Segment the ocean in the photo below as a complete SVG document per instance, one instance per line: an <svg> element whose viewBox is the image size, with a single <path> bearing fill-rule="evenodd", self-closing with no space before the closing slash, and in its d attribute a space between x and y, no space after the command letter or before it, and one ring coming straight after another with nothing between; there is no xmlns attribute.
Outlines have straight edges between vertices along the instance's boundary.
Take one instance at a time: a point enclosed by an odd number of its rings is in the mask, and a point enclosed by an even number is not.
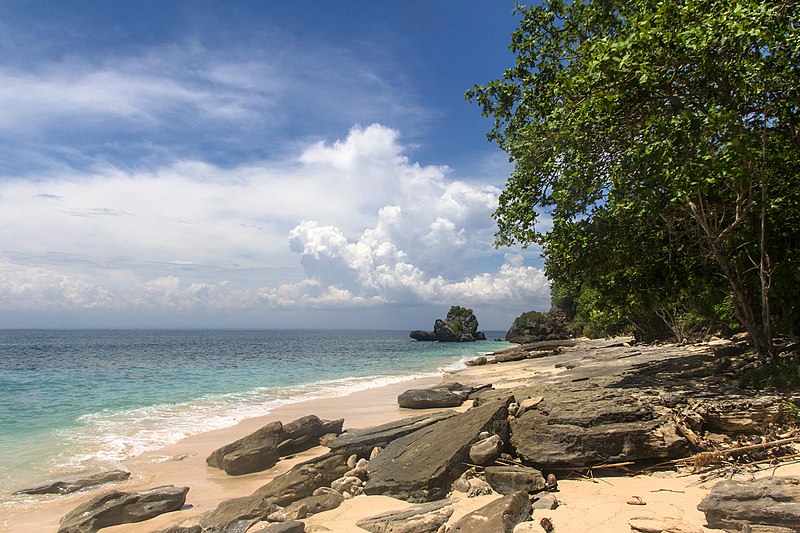
<svg viewBox="0 0 800 533"><path fill-rule="evenodd" d="M144 330L0 330L0 502L13 503L12 491L86 471L119 468L119 461L171 444L186 436L234 425L245 418L264 415L278 406L307 399L335 396L461 368L468 359L510 345L504 342L446 343L416 342L403 331L268 330L178 331ZM502 338L504 331L486 331L487 338Z"/></svg>

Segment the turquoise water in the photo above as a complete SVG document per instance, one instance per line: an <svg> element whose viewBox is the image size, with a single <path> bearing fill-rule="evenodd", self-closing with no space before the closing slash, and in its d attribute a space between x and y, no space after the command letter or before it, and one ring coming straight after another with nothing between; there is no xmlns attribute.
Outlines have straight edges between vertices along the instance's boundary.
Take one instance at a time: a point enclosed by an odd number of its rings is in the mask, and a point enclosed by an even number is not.
<svg viewBox="0 0 800 533"><path fill-rule="evenodd" d="M175 442L189 435L233 425L244 418L263 415L280 405L311 398L333 396L459 368L469 358L508 345L491 341L460 344L415 342L403 331L88 331L0 330L0 499L7 499L13 490L66 473L116 466L119 461ZM488 338L501 337L503 332L486 332Z"/></svg>

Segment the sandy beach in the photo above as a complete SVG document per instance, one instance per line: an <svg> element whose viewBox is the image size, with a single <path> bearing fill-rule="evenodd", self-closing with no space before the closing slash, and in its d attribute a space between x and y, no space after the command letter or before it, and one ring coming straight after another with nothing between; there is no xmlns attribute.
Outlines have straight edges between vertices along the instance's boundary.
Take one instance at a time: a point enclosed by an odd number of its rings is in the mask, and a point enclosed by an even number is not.
<svg viewBox="0 0 800 533"><path fill-rule="evenodd" d="M358 392L346 396L301 402L277 408L266 416L246 420L235 426L190 437L168 447L133 458L121 466L132 473L131 480L113 487L122 490L140 490L168 484L190 487L185 510L166 514L145 522L107 528L108 532L153 532L180 523L214 508L224 500L248 495L274 477L288 471L294 464L326 452L327 448L317 447L280 462L269 471L233 477L205 464L205 458L215 449L254 431L270 421L279 420L285 423L310 413L326 419L345 418L345 429L368 427L426 412L397 407L397 396L406 389L429 387L439 382L439 378L427 378ZM583 472L565 472L559 478L557 495L561 505L553 511L535 511L533 523L519 525L516 531L545 531L537 524L542 517L550 517L558 532L599 531L610 533L631 531L630 521L638 517L677 521L694 531L706 532L704 515L695 508L718 479L703 480L686 472L662 471L647 475L630 476ZM0 527L3 531L54 532L61 518L80 503L110 487L63 496L32 497L28 509L0 508ZM472 385L491 383L497 388L510 388L520 383L553 381L563 371L546 358L468 368L444 375L441 379ZM358 519L385 511L405 508L411 504L387 497L362 495L346 501L339 508L304 519L310 532L319 525L335 532L364 532L354 524ZM455 511L450 523L491 501L496 495L467 498L465 494L454 492ZM800 473L798 465L789 465L763 471L759 475L795 475ZM646 505L627 504L637 495ZM463 410L469 408L470 401L458 409Z"/></svg>

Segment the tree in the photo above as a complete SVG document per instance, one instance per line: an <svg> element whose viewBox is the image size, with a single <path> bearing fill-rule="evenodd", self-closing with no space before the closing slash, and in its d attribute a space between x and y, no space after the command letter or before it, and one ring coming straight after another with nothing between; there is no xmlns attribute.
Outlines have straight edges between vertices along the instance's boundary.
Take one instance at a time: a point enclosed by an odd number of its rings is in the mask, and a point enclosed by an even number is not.
<svg viewBox="0 0 800 533"><path fill-rule="evenodd" d="M653 310L652 298L675 301L675 289L681 284L731 299L736 316L761 354L771 354L773 324L780 323L785 331L797 333L800 272L795 256L800 248L800 95L800 4L790 0L762 1L685 0L676 2L646 0L550 1L535 7L517 9L523 17L510 45L517 61L501 78L467 92L467 98L478 103L495 124L487 136L508 153L515 166L494 215L498 224L497 245L541 243L549 275L555 283L575 283L567 277L587 275L590 285L604 297L615 294L602 279L619 277L650 285L633 289L640 304ZM605 254L603 273L591 272L591 259ZM539 226L540 211L553 217L552 230ZM615 248L597 250L598 244Z"/></svg>

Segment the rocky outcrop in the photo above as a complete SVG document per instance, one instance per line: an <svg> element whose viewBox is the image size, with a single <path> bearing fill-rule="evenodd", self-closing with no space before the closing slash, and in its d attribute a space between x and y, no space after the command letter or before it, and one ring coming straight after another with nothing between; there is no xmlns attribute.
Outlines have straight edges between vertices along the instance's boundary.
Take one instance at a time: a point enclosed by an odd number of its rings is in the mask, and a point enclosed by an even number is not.
<svg viewBox="0 0 800 533"><path fill-rule="evenodd" d="M31 488L21 489L13 494L35 495L48 494L67 494L91 487L95 487L101 484L125 481L130 477L130 472L119 470L110 471L75 479L59 481L45 485Z"/></svg>
<svg viewBox="0 0 800 533"><path fill-rule="evenodd" d="M323 435L341 432L344 420L324 421L313 415L309 415L284 425L278 421L266 425L255 432L216 450L205 460L209 466L220 468L230 475L239 475L266 470L276 464L280 457L300 452L319 444L319 440Z"/></svg>
<svg viewBox="0 0 800 533"><path fill-rule="evenodd" d="M520 344L531 343L539 341L565 339L569 337L564 322L555 320L549 313L544 313L535 311L531 311L522 314L515 319L505 336L506 341Z"/></svg>
<svg viewBox="0 0 800 533"><path fill-rule="evenodd" d="M410 333L410 337L416 340L421 341L458 342L467 342L479 340L486 340L485 334L477 331L479 324L472 310L457 306L452 306L445 319L436 319L433 332L427 331L415 330Z"/></svg>
<svg viewBox="0 0 800 533"><path fill-rule="evenodd" d="M517 524L531 520L531 505L527 492L521 491L507 495L484 506L468 514L455 523L450 529L450 533L484 533L488 532L499 533L512 533Z"/></svg>
<svg viewBox="0 0 800 533"><path fill-rule="evenodd" d="M653 406L615 390L579 386L572 387L544 394L543 400L511 422L511 443L517 454L526 461L539 467L585 466L603 463L647 459L666 459L685 455L688 450L685 439L678 433L670 410Z"/></svg>
<svg viewBox="0 0 800 533"><path fill-rule="evenodd" d="M160 515L169 512L180 510L185 502L189 487L175 487L171 485L152 489L144 492L127 492L113 491L98 496L80 505L62 518L59 526L58 533L86 533L95 532L102 528L122 524L140 522Z"/></svg>
<svg viewBox="0 0 800 533"><path fill-rule="evenodd" d="M741 531L781 533L797 533L800 529L800 477L767 477L751 481L723 481L716 484L709 495L698 505L698 510L704 512L708 525L713 528L722 528L728 531Z"/></svg>
<svg viewBox="0 0 800 533"><path fill-rule="evenodd" d="M471 445L478 441L484 431L507 436L507 405L511 398L505 401L491 402L464 412L393 441L370 463L368 469L369 479L364 489L367 494L381 494L391 496L411 502L426 502L444 498L455 480L465 471Z"/></svg>

